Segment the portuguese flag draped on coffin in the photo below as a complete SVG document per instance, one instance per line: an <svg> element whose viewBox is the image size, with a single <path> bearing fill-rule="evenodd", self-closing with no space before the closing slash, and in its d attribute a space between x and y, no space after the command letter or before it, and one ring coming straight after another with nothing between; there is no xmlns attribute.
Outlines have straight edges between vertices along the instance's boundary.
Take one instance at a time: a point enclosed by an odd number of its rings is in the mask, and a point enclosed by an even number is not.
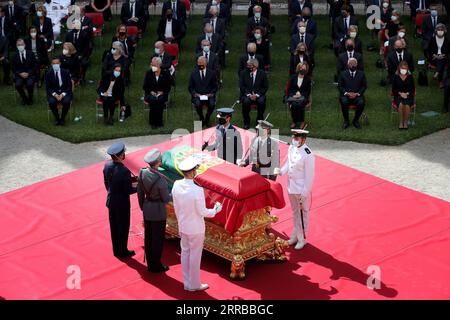
<svg viewBox="0 0 450 320"><path fill-rule="evenodd" d="M282 187L279 183L266 179L246 168L242 168L189 146L181 146L166 151L163 155L162 160L161 173L173 180L182 179L183 175L177 166L186 158L192 156L198 159L200 163L195 182L204 188L207 208L212 208L216 201L223 203L223 210L213 218L211 220L224 226L224 229L231 234L238 230L242 223L245 213L268 206L280 209L285 206Z"/></svg>

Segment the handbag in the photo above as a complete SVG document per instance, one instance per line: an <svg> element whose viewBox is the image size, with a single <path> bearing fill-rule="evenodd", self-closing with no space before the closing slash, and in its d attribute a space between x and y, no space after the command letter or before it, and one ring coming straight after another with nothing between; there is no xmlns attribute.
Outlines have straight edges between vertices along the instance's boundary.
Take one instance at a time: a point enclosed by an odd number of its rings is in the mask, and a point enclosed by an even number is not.
<svg viewBox="0 0 450 320"><path fill-rule="evenodd" d="M125 106L125 118L126 118L130 117L132 113L131 106L130 104L126 103Z"/></svg>

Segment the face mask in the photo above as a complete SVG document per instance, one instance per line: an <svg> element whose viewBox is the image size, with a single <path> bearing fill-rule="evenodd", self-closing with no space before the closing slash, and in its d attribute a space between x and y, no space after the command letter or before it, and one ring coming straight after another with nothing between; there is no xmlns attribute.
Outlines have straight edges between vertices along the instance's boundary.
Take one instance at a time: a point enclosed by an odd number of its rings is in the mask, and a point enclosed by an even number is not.
<svg viewBox="0 0 450 320"><path fill-rule="evenodd" d="M262 34L257 33L254 34L255 39L259 40L259 38L260 40L262 36L260 35Z"/></svg>
<svg viewBox="0 0 450 320"><path fill-rule="evenodd" d="M123 37L124 36L126 35L126 32L121 31L120 33L119 31L119 36Z"/></svg>
<svg viewBox="0 0 450 320"><path fill-rule="evenodd" d="M159 69L155 66L151 66L152 73L153 72L155 72Z"/></svg>
<svg viewBox="0 0 450 320"><path fill-rule="evenodd" d="M34 38L38 35L37 34L36 32L32 32L31 34L30 32L30 36L33 38Z"/></svg>
<svg viewBox="0 0 450 320"><path fill-rule="evenodd" d="M213 33L206 33L206 35L208 38L212 37Z"/></svg>
<svg viewBox="0 0 450 320"><path fill-rule="evenodd" d="M259 19L261 17L261 13L259 12L254 14L257 19Z"/></svg>
<svg viewBox="0 0 450 320"><path fill-rule="evenodd" d="M383 4L383 8L385 8L385 9L389 7L389 3L385 2Z"/></svg>
<svg viewBox="0 0 450 320"><path fill-rule="evenodd" d="M248 52L249 56L254 57L255 53L256 52Z"/></svg>
<svg viewBox="0 0 450 320"><path fill-rule="evenodd" d="M440 37L444 36L444 31L440 30L438 32L437 30L437 35Z"/></svg>
<svg viewBox="0 0 450 320"><path fill-rule="evenodd" d="M203 70L205 67L202 65L197 65L197 66L199 70Z"/></svg>
<svg viewBox="0 0 450 320"><path fill-rule="evenodd" d="M130 0L130 3L133 4L137 1L135 0Z"/></svg>
<svg viewBox="0 0 450 320"><path fill-rule="evenodd" d="M43 15L44 14L40 11L37 11L37 15L38 17L42 17Z"/></svg>
<svg viewBox="0 0 450 320"><path fill-rule="evenodd" d="M60 70L60 65L58 64L54 64L53 63L52 68L54 72L59 72Z"/></svg>
<svg viewBox="0 0 450 320"><path fill-rule="evenodd" d="M406 69L400 69L401 76L402 75L406 75L408 72L408 70Z"/></svg>
<svg viewBox="0 0 450 320"><path fill-rule="evenodd" d="M25 50L25 46L17 46L17 48L19 52L23 52Z"/></svg>
<svg viewBox="0 0 450 320"><path fill-rule="evenodd" d="M346 47L347 51L353 51L354 50L354 46L352 45L347 45Z"/></svg>
<svg viewBox="0 0 450 320"><path fill-rule="evenodd" d="M226 123L226 119L224 118L218 118L218 124L221 125L225 125Z"/></svg>
<svg viewBox="0 0 450 320"><path fill-rule="evenodd" d="M115 54L117 50L115 49L117 48L112 48L111 51L112 54Z"/></svg>
<svg viewBox="0 0 450 320"><path fill-rule="evenodd" d="M351 38L356 38L357 34L357 32L350 32L350 34L349 34Z"/></svg>
<svg viewBox="0 0 450 320"><path fill-rule="evenodd" d="M292 139L291 145L295 147L298 147L299 145L299 141L298 141L294 139Z"/></svg>
<svg viewBox="0 0 450 320"><path fill-rule="evenodd" d="M404 38L405 34L405 32L399 32L398 35L400 38Z"/></svg>
<svg viewBox="0 0 450 320"><path fill-rule="evenodd" d="M344 17L347 17L348 13L345 11L341 11L341 15Z"/></svg>
<svg viewBox="0 0 450 320"><path fill-rule="evenodd" d="M401 48L395 48L395 51L398 53L402 53L403 49Z"/></svg>
<svg viewBox="0 0 450 320"><path fill-rule="evenodd" d="M349 70L352 72L356 71L357 67L355 66L349 66Z"/></svg>
<svg viewBox="0 0 450 320"><path fill-rule="evenodd" d="M155 54L159 55L160 53L160 49L159 48L155 48L154 50Z"/></svg>
<svg viewBox="0 0 450 320"><path fill-rule="evenodd" d="M302 27L304 26L300 27L299 28L299 32L303 34L304 33L306 32L306 27Z"/></svg>
<svg viewBox="0 0 450 320"><path fill-rule="evenodd" d="M69 51L70 50L65 49L64 48L62 52L64 56L65 55L68 55Z"/></svg>
<svg viewBox="0 0 450 320"><path fill-rule="evenodd" d="M437 10L431 10L431 16L433 17L437 17L438 15L438 14Z"/></svg>
<svg viewBox="0 0 450 320"><path fill-rule="evenodd" d="M300 75L304 75L308 73L307 72L305 69L301 69L299 72Z"/></svg>
<svg viewBox="0 0 450 320"><path fill-rule="evenodd" d="M306 21L310 19L310 16L306 15L305 16L304 14L303 19Z"/></svg>
<svg viewBox="0 0 450 320"><path fill-rule="evenodd" d="M247 69L249 72L253 72L253 67L247 67Z"/></svg>
<svg viewBox="0 0 450 320"><path fill-rule="evenodd" d="M11 6L15 5L14 4L14 2L12 1L8 1L8 4Z"/></svg>
<svg viewBox="0 0 450 320"><path fill-rule="evenodd" d="M299 54L304 55L306 51L303 49L302 49L298 51Z"/></svg>
<svg viewBox="0 0 450 320"><path fill-rule="evenodd" d="M212 3L212 5L217 5L217 1L213 0Z"/></svg>
<svg viewBox="0 0 450 320"><path fill-rule="evenodd" d="M204 45L203 50L205 53L209 53L210 51L210 47L209 46L205 46Z"/></svg>
<svg viewBox="0 0 450 320"><path fill-rule="evenodd" d="M120 76L121 72L119 71L115 71L113 72L114 76L114 77L118 78Z"/></svg>
<svg viewBox="0 0 450 320"><path fill-rule="evenodd" d="M391 20L394 22L397 21L397 17L395 16L391 16Z"/></svg>

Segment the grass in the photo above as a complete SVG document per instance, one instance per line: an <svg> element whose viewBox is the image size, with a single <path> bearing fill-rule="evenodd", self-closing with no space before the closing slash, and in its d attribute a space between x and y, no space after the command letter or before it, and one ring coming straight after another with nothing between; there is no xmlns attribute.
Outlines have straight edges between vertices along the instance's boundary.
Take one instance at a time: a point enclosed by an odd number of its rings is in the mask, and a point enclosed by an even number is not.
<svg viewBox="0 0 450 320"><path fill-rule="evenodd" d="M143 110L141 98L144 75L148 67L155 38L156 18L152 16L144 42L139 43L136 55L137 61L132 73L132 83L126 94L127 100L132 106L132 116L123 123L116 122L113 127L104 126L102 121L96 122L95 114L96 85L100 75L101 55L104 49L109 46L113 28L118 22L117 16L108 28L103 40L103 46L96 38L96 46L87 78L95 80L95 84L87 84L75 92L75 99L73 103L77 115L82 115L82 120L76 123L72 121L63 127L57 127L47 120L47 106L44 88L39 89L33 107L21 106L20 100L11 87L0 86L0 114L18 123L67 141L75 143L124 137L164 133L171 133L179 127L193 131L192 112L189 93L187 89L190 73L194 65L194 53L196 40L201 28L201 16L193 16L188 25L188 33L183 42L177 76L177 88L165 127L159 130L151 130L148 124L148 113ZM335 69L335 58L332 50L328 49L329 37L328 19L324 16L317 16L319 35L316 41L316 60L317 66L315 70L312 111L309 128L312 137L340 140L346 140L387 145L398 145L448 127L450 118L449 114L428 118L421 116L421 112L432 110L440 112L442 107L443 93L431 78L430 87L417 87L417 108L416 125L407 131L398 131L396 120L390 120L390 87L382 87L378 84L382 73L374 66L379 54L375 52L367 52L365 48L371 40L370 31L362 30L362 36L364 51L364 60L368 82L366 112L370 120L370 124L361 130L350 128L346 130L341 129L342 118L338 105L338 94L336 86L332 82ZM279 128L281 134L289 134L290 117L286 115L286 106L281 102L288 73L289 54L287 48L289 41L287 16L274 16L272 21L277 28L272 40L272 66L269 78L269 88L266 113L270 112L270 121ZM244 30L246 26L245 17L235 16L226 42L230 51L226 59L227 64L223 74L223 85L218 97L218 106L231 105L238 97L239 93L237 72L239 57L245 50ZM408 38L415 59L423 59L420 50L420 39L412 39L413 27L408 21ZM242 126L241 108L237 106L234 124ZM252 120L257 115L252 112ZM361 16L361 25L364 20Z"/></svg>

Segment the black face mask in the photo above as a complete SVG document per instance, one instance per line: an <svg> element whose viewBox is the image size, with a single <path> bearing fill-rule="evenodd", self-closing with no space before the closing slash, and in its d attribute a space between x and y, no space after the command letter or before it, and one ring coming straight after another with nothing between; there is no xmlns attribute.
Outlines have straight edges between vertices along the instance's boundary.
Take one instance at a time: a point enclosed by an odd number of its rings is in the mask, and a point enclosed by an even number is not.
<svg viewBox="0 0 450 320"><path fill-rule="evenodd" d="M171 20L173 18L173 14L169 14L165 16L167 17L166 18L169 20Z"/></svg>
<svg viewBox="0 0 450 320"><path fill-rule="evenodd" d="M402 53L403 49L401 48L397 48L394 50L398 53Z"/></svg>
<svg viewBox="0 0 450 320"><path fill-rule="evenodd" d="M346 47L347 51L353 51L354 50L354 46L352 45L347 45Z"/></svg>
<svg viewBox="0 0 450 320"><path fill-rule="evenodd" d="M226 119L224 118L218 118L218 123L219 125L223 125L226 124Z"/></svg>
<svg viewBox="0 0 450 320"><path fill-rule="evenodd" d="M119 32L119 36L123 37L124 36L126 35L126 32Z"/></svg>
<svg viewBox="0 0 450 320"><path fill-rule="evenodd" d="M299 50L298 53L302 55L304 55L306 51L304 50Z"/></svg>
<svg viewBox="0 0 450 320"><path fill-rule="evenodd" d="M256 52L248 52L248 54L252 57L254 57L255 53Z"/></svg>
<svg viewBox="0 0 450 320"><path fill-rule="evenodd" d="M306 75L307 73L308 72L304 69L301 69L299 72L300 75Z"/></svg>
<svg viewBox="0 0 450 320"><path fill-rule="evenodd" d="M253 67L247 67L247 69L249 72L253 72Z"/></svg>
<svg viewBox="0 0 450 320"><path fill-rule="evenodd" d="M203 70L204 68L204 66L202 65L197 65L197 66L199 70Z"/></svg>
<svg viewBox="0 0 450 320"><path fill-rule="evenodd" d="M46 0L46 2L48 5L51 1L52 0Z"/></svg>
<svg viewBox="0 0 450 320"><path fill-rule="evenodd" d="M355 66L350 66L349 69L352 73L353 72L357 70L357 67Z"/></svg>
<svg viewBox="0 0 450 320"><path fill-rule="evenodd" d="M310 18L310 16L304 15L303 18L305 21L309 20Z"/></svg>

